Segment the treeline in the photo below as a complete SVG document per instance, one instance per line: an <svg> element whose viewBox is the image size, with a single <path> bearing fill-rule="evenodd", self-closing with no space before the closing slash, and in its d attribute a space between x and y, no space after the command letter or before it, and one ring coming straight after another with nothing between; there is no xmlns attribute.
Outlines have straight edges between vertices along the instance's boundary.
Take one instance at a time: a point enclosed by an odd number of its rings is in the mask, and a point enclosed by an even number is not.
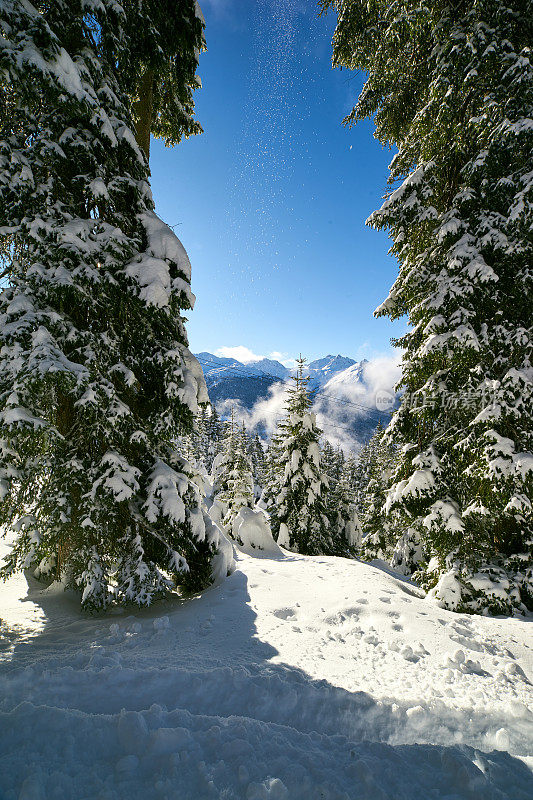
<svg viewBox="0 0 533 800"><path fill-rule="evenodd" d="M298 361L298 371L287 394L286 413L269 442L263 442L257 434L252 434L233 415L227 420L221 420L214 406L202 408L196 417L193 431L180 439L179 445L185 458L192 462L209 483L214 502L209 514L230 533L233 521L241 508L260 508L268 512L272 532L278 543L298 553L352 556L360 552L363 534L374 534L379 540L382 522L380 512L387 482L392 474L396 459L395 448L385 442L383 428L379 424L371 439L359 452L346 454L323 437L312 409L312 398L304 372L305 360ZM385 546L376 550L376 557L387 555Z"/></svg>

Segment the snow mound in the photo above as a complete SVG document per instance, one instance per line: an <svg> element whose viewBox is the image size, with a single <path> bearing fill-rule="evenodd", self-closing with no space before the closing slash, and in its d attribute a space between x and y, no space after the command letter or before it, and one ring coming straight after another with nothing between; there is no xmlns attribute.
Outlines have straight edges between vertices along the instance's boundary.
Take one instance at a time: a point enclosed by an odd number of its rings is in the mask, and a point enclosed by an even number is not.
<svg viewBox="0 0 533 800"><path fill-rule="evenodd" d="M271 531L267 516L261 509L252 509L243 507L237 515L233 523L232 532L233 537L243 551L251 555L257 555L258 551L271 555L283 555L282 550L274 540Z"/></svg>
<svg viewBox="0 0 533 800"><path fill-rule="evenodd" d="M221 582L235 570L235 564L233 546L225 534L207 513L203 514L206 531L208 541L214 542L217 552L212 561L212 579L215 586Z"/></svg>

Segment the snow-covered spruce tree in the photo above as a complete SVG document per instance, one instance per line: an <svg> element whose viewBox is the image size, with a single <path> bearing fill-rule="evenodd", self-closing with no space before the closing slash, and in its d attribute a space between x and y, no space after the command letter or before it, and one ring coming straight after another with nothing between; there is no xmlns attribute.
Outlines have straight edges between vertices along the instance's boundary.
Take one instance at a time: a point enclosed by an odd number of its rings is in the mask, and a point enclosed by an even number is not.
<svg viewBox="0 0 533 800"><path fill-rule="evenodd" d="M263 490L259 501L259 505L270 513L273 518L275 515L275 506L284 471L281 465L281 436L277 430L272 433L269 440L265 456L264 481Z"/></svg>
<svg viewBox="0 0 533 800"><path fill-rule="evenodd" d="M365 499L365 494L369 479L370 453L370 441L367 441L361 448L357 455L351 455L348 460L348 468L350 471L350 485L354 494L356 507L360 518L363 518Z"/></svg>
<svg viewBox="0 0 533 800"><path fill-rule="evenodd" d="M357 495L356 488L358 484L358 457L354 451L350 451L346 457L343 467L343 471L348 477L349 487L355 502L358 500Z"/></svg>
<svg viewBox="0 0 533 800"><path fill-rule="evenodd" d="M328 440L324 438L321 449L321 468L328 480L328 490L326 496L326 512L329 519L333 538L345 539L347 544L358 539L358 530L356 522L357 515L354 502L355 498L350 483L350 474L343 451L340 447L334 448Z"/></svg>
<svg viewBox="0 0 533 800"><path fill-rule="evenodd" d="M208 435L209 413L206 406L202 405L198 412L195 416L192 431L186 436L180 437L186 449L183 451L185 456L189 460L194 460L201 470L208 471L206 465L209 460L209 439Z"/></svg>
<svg viewBox="0 0 533 800"><path fill-rule="evenodd" d="M371 4L338 0L322 0L323 8L337 8L338 21L334 39L334 64L365 71L369 77L348 123L374 115L379 141L399 148L390 167L390 184L399 182L369 222L377 228L389 227L401 269L389 296L377 312L395 319L407 314L412 328L396 343L404 348L402 401L389 430L403 445L403 456L389 496L389 508L397 508L403 520L398 537L414 525L421 532L430 560L419 577L440 603L454 610L505 612L533 607L532 420L533 402L531 321L533 231L533 66L531 62L533 19L530 5L522 0L435 2L377 0Z"/></svg>
<svg viewBox="0 0 533 800"><path fill-rule="evenodd" d="M256 434L251 440L249 447L249 454L253 472L254 484L254 491L256 496L260 496L265 485L266 465L266 457L265 450L258 434Z"/></svg>
<svg viewBox="0 0 533 800"><path fill-rule="evenodd" d="M340 480L343 470L345 461L345 457L341 447L340 446L334 447L328 440L324 439L322 443L321 451L322 455L322 467L327 476L336 480Z"/></svg>
<svg viewBox="0 0 533 800"><path fill-rule="evenodd" d="M214 405L211 405L209 409L210 412L207 418L205 427L207 440L207 449L205 465L208 472L212 472L213 463L214 459L222 449L223 435L223 424Z"/></svg>
<svg viewBox="0 0 533 800"><path fill-rule="evenodd" d="M350 472L349 465L345 460L337 477L330 477L326 504L328 516L330 520L333 538L344 543L346 550L345 554L353 554L359 549L361 541L361 530L354 495L350 483Z"/></svg>
<svg viewBox="0 0 533 800"><path fill-rule="evenodd" d="M254 489L252 469L248 454L248 437L243 423L240 429L234 418L233 409L231 419L227 424L227 431L222 452L215 458L213 470L214 494L216 500L222 504L224 511L224 524L231 531L231 523L242 507L254 508Z"/></svg>
<svg viewBox="0 0 533 800"><path fill-rule="evenodd" d="M210 582L211 559L217 547L216 529L204 523L200 494L188 468L171 444L180 433L189 431L199 404L208 400L200 367L189 351L181 312L193 306L189 261L179 240L154 212L146 157L139 149L133 131L134 82L117 67L131 63L128 48L134 23L147 25L155 4L76 0L37 5L6 0L1 5L0 210L4 287L0 297L0 385L2 521L16 529L17 539L2 574L37 565L80 590L85 608L102 608L112 601L146 604L181 583L196 589ZM191 2L168 4L169 15L160 37L152 24L153 44L164 55L170 34L192 20L190 51L202 47L202 25Z"/></svg>
<svg viewBox="0 0 533 800"><path fill-rule="evenodd" d="M323 470L329 478L337 478L337 464L335 456L335 449L327 439L323 439L321 443L321 465Z"/></svg>
<svg viewBox="0 0 533 800"><path fill-rule="evenodd" d="M288 538L288 546L295 551L306 555L337 554L342 547L332 534L326 506L328 486L328 480L321 467L321 456L319 442L321 433L316 424L315 414L311 411L312 399L307 387L309 380L304 374L306 360L300 357L297 361L297 373L293 379L293 384L287 391L288 397L286 409L287 415L278 425L279 442L277 446L283 474L274 476L274 485L269 488L269 495L275 497L271 510L272 529L276 537L280 538L280 526ZM281 544L286 542L283 534Z"/></svg>
<svg viewBox="0 0 533 800"><path fill-rule="evenodd" d="M221 440L221 449L213 461L211 477L213 485L213 493L215 497L227 489L227 477L236 458L237 438L237 431L234 416L234 410L232 409L231 419L221 423L223 427L223 432Z"/></svg>
<svg viewBox="0 0 533 800"><path fill-rule="evenodd" d="M253 508L255 501L253 469L249 453L249 437L243 422L237 433L236 458L228 479L228 488L225 500L228 506L228 524L242 507Z"/></svg>
<svg viewBox="0 0 533 800"><path fill-rule="evenodd" d="M389 487L395 470L397 455L381 424L380 422L365 448L364 459L364 470L366 477L366 484L362 490L360 500L361 506L360 517L363 533L365 537L363 544L363 554L365 558L370 559L379 558L388 560L392 558L397 538L397 521L395 515L387 514L385 506Z"/></svg>

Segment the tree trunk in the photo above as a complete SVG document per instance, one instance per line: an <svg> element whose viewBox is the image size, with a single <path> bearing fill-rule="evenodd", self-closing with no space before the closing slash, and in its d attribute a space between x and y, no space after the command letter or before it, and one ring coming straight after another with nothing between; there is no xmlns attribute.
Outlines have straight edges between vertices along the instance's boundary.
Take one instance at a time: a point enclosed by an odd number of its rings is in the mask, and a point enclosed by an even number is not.
<svg viewBox="0 0 533 800"><path fill-rule="evenodd" d="M135 112L137 116L136 129L136 139L138 144L145 154L148 162L150 154L150 135L152 119L153 79L154 75L152 69L146 68L141 79L138 92L139 100L134 104Z"/></svg>

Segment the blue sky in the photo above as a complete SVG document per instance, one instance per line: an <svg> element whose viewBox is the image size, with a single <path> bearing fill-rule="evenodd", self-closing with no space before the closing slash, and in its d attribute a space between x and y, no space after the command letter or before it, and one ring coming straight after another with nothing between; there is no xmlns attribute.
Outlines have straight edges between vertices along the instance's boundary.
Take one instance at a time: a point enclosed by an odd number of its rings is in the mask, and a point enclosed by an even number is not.
<svg viewBox="0 0 533 800"><path fill-rule="evenodd" d="M381 203L391 154L374 139L371 121L347 130L340 123L353 104L362 84L362 75L331 69L331 37L335 21L333 15L319 18L313 0L205 0L201 3L205 18L208 51L201 56L199 72L204 87L196 93L197 116L206 131L170 150L154 140L151 153L152 184L158 212L172 226L188 251L192 264L192 286L198 300L187 325L192 349L211 351L240 346L261 357L276 352L281 357L292 357L301 351L311 359L330 353L370 357L390 351L389 338L402 332L406 325L372 317L374 308L384 299L396 275L397 263L387 255L388 236L364 226L365 218Z"/></svg>

